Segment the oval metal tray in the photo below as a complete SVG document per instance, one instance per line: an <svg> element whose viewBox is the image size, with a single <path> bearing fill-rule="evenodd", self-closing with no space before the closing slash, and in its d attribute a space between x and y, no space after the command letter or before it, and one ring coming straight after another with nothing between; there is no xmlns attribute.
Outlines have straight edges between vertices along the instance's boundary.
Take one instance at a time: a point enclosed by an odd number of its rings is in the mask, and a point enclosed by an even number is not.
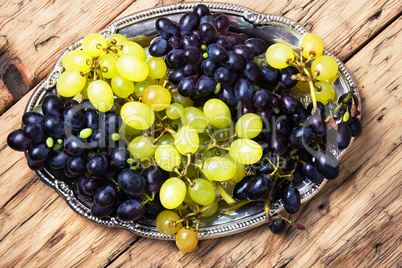
<svg viewBox="0 0 402 268"><path fill-rule="evenodd" d="M307 32L302 26L284 17L260 14L236 5L216 3L202 3L209 7L212 12L220 12L226 14L231 22L231 31L245 33L249 36L262 38L270 44L277 42L283 42L293 46L297 46L301 37ZM161 7L140 12L114 22L99 33L107 37L114 33L124 34L130 40L135 41L146 47L157 34L154 25L158 17L165 16L177 22L182 14L192 10L197 3L187 3ZM253 202L234 210L229 209L222 200L220 204L220 212L201 221L199 233L200 239L219 237L237 233L263 224L265 219L263 202ZM154 219L144 219L134 222L123 222L116 218L109 217L101 219L93 216L83 200L78 199L70 186L56 178L48 170L44 169L36 172L37 176L52 189L64 197L68 205L77 213L92 221L105 226L123 228L139 235L160 239L174 239L174 237L161 234L156 228ZM31 111L41 102L45 94L53 90L59 76L63 70L60 57L52 71L44 82L36 86L33 94L26 108L26 112ZM335 57L340 67L338 78L334 83L338 96L348 92L350 88L355 86L355 82L341 61L325 50L325 54ZM326 179L320 184L315 184L305 179L298 187L301 195L302 203L306 202L321 190L326 183ZM271 213L277 213L283 209L282 201L278 201L271 206ZM72 44L63 54L70 50L80 48L82 39ZM339 159L346 150L336 153Z"/></svg>

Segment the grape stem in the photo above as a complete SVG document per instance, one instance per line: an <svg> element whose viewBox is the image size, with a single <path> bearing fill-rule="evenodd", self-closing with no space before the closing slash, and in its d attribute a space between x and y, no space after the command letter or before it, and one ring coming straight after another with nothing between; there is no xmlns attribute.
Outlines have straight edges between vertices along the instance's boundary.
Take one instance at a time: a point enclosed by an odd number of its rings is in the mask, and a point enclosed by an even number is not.
<svg viewBox="0 0 402 268"><path fill-rule="evenodd" d="M220 182L214 181L213 184L215 188L221 196L225 201L225 202L231 206L235 205L237 203L226 191Z"/></svg>
<svg viewBox="0 0 402 268"><path fill-rule="evenodd" d="M273 185L272 189L270 191L265 200L264 206L264 210L266 218L266 222L270 225L272 220L270 216L270 205L272 196L272 192L275 185L278 179L278 178L276 175L274 178Z"/></svg>

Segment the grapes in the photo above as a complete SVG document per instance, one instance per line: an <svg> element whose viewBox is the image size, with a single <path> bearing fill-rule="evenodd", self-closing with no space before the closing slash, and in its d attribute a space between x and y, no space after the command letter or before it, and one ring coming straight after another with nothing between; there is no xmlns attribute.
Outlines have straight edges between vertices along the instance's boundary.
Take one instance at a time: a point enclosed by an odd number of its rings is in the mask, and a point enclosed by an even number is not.
<svg viewBox="0 0 402 268"><path fill-rule="evenodd" d="M189 252L191 251L197 246L198 242L198 235L191 226L188 228L184 227L177 232L176 239L176 244L179 249L184 252Z"/></svg>
<svg viewBox="0 0 402 268"><path fill-rule="evenodd" d="M279 79L278 84L282 87L286 89L288 89L292 88L296 85L298 81L291 78L293 77L293 76L298 74L299 72L297 68L292 66L289 66L279 71Z"/></svg>
<svg viewBox="0 0 402 268"><path fill-rule="evenodd" d="M200 24L198 32L202 43L208 44L212 44L213 43L217 40L218 36L218 32L215 26L212 24L208 22L207 22Z"/></svg>
<svg viewBox="0 0 402 268"><path fill-rule="evenodd" d="M283 232L286 227L286 221L280 218L278 219L274 219L269 227L272 233L277 234L279 234Z"/></svg>
<svg viewBox="0 0 402 268"><path fill-rule="evenodd" d="M163 234L168 235L174 235L181 229L182 225L181 223L176 224L172 224L180 220L180 218L178 214L173 211L169 210L165 210L158 214L158 215L156 219L156 226L159 231Z"/></svg>
<svg viewBox="0 0 402 268"><path fill-rule="evenodd" d="M154 122L155 118L154 112L145 104L140 102L128 102L123 105L120 112L123 121L130 127L136 129L142 130L150 128Z"/></svg>
<svg viewBox="0 0 402 268"><path fill-rule="evenodd" d="M175 136L175 146L178 152L182 154L183 155L193 154L198 150L199 144L199 137L196 130L193 127L189 126L184 126L179 129L179 130Z"/></svg>
<svg viewBox="0 0 402 268"><path fill-rule="evenodd" d="M235 128L237 135L241 138L248 139L252 139L256 137L261 133L262 127L262 122L261 118L257 115L253 113L247 113L242 116L237 122Z"/></svg>
<svg viewBox="0 0 402 268"><path fill-rule="evenodd" d="M113 92L111 88L108 83L102 80L97 80L91 82L88 87L88 96L90 101L94 107L98 110L102 112L106 112L108 111L113 107L114 103L114 99Z"/></svg>
<svg viewBox="0 0 402 268"><path fill-rule="evenodd" d="M188 107L184 109L182 120L184 125L188 125L192 127L199 133L203 132L206 127L207 127L209 122L206 116L198 109L194 107Z"/></svg>
<svg viewBox="0 0 402 268"><path fill-rule="evenodd" d="M144 177L135 171L131 169L123 169L119 174L117 178L118 183L121 189L126 193L133 196L138 196L142 194L145 190L146 186L146 182Z"/></svg>
<svg viewBox="0 0 402 268"><path fill-rule="evenodd" d="M145 210L142 204L136 200L134 199L129 199L119 206L118 210L117 211L117 216L120 220L125 221L134 221L140 218L144 214Z"/></svg>
<svg viewBox="0 0 402 268"><path fill-rule="evenodd" d="M76 69L81 72L83 72L88 71L92 64L92 59L90 55L84 51L82 50L73 50L65 53L62 58L62 64L65 68L67 70Z"/></svg>
<svg viewBox="0 0 402 268"><path fill-rule="evenodd" d="M115 95L121 98L126 98L133 94L134 92L134 83L131 81L117 74L111 79L111 87Z"/></svg>
<svg viewBox="0 0 402 268"><path fill-rule="evenodd" d="M86 161L84 157L82 156L73 156L69 158L66 164L67 168L69 172L75 175L83 175L87 170L86 165Z"/></svg>
<svg viewBox="0 0 402 268"><path fill-rule="evenodd" d="M195 30L198 25L198 16L195 14L191 12L187 12L181 17L179 21L179 25L180 33L182 36L192 34L193 30Z"/></svg>
<svg viewBox="0 0 402 268"><path fill-rule="evenodd" d="M238 139L231 144L229 149L229 153L232 159L241 164L247 165L256 163L257 162L261 159L262 155L262 149L260 145L256 142L252 140L248 139Z"/></svg>
<svg viewBox="0 0 402 268"><path fill-rule="evenodd" d="M272 189L273 185L273 182L269 175L262 174L260 175L254 176L249 182L246 191L247 199L251 200L255 200L264 199Z"/></svg>
<svg viewBox="0 0 402 268"><path fill-rule="evenodd" d="M116 66L118 71L121 76L131 81L133 81L138 82L143 81L148 77L149 71L148 65L145 62L145 61L136 54L122 54L118 59L116 63Z"/></svg>
<svg viewBox="0 0 402 268"><path fill-rule="evenodd" d="M143 92L146 87L156 84L152 80L146 79L146 80L139 82L135 83L134 90L134 92L137 97L141 97Z"/></svg>
<svg viewBox="0 0 402 268"><path fill-rule="evenodd" d="M251 102L253 98L254 90L252 84L247 80L243 78L240 78L237 82L234 88L235 95L237 100L242 102L247 103Z"/></svg>
<svg viewBox="0 0 402 268"><path fill-rule="evenodd" d="M313 61L313 62L311 66L311 70L314 76L317 80L324 81L330 80L334 78L337 74L338 70L338 65L335 59L329 56L325 55L318 57Z"/></svg>
<svg viewBox="0 0 402 268"><path fill-rule="evenodd" d="M206 52L207 52L209 58L216 62L220 62L225 61L227 57L226 50L221 46L217 44L213 44L209 45Z"/></svg>
<svg viewBox="0 0 402 268"><path fill-rule="evenodd" d="M318 153L315 157L315 165L318 171L327 179L334 179L338 177L340 172L339 165L337 160L330 152L326 152L325 151Z"/></svg>
<svg viewBox="0 0 402 268"><path fill-rule="evenodd" d="M35 162L41 162L46 160L50 157L52 150L53 149L49 148L46 144L41 143L41 144L32 145L28 150L28 155L29 159Z"/></svg>
<svg viewBox="0 0 402 268"><path fill-rule="evenodd" d="M124 35L120 34L112 34L107 40L109 44L116 45L120 45L124 42L128 40L127 39Z"/></svg>
<svg viewBox="0 0 402 268"><path fill-rule="evenodd" d="M158 147L155 152L155 160L159 166L160 167L164 170L169 171L173 171L174 168L179 166L181 162L181 158L179 153L174 146L167 144L165 144Z"/></svg>
<svg viewBox="0 0 402 268"><path fill-rule="evenodd" d="M169 44L167 40L163 39L158 39L151 43L149 50L150 55L156 57L160 57L165 55L172 49Z"/></svg>
<svg viewBox="0 0 402 268"><path fill-rule="evenodd" d="M173 103L169 105L166 110L166 114L169 119L175 120L180 118L183 114L184 107L181 104L177 103Z"/></svg>
<svg viewBox="0 0 402 268"><path fill-rule="evenodd" d="M292 214L293 214L297 213L300 207L301 198L298 189L293 187L287 187L284 191L282 196L285 210L289 213Z"/></svg>
<svg viewBox="0 0 402 268"><path fill-rule="evenodd" d="M130 142L127 148L128 151L132 154L134 159L138 158L142 161L150 159L155 153L156 149L156 147L152 142L151 137L137 136Z"/></svg>
<svg viewBox="0 0 402 268"><path fill-rule="evenodd" d="M93 57L97 57L101 55L106 48L107 46L107 42L105 38L101 35L97 33L92 33L85 36L82 41L82 45L83 51L85 51L89 56Z"/></svg>
<svg viewBox="0 0 402 268"><path fill-rule="evenodd" d="M262 39L258 38L249 38L251 39L247 39L244 44L249 47L253 50L256 56L260 55L266 51L268 46L267 45Z"/></svg>
<svg viewBox="0 0 402 268"><path fill-rule="evenodd" d="M128 162L127 164L127 159L131 158L132 156L130 152L123 147L117 147L111 149L110 156L111 162L110 160L111 165L113 165L118 167L122 169L124 168L128 168L129 166Z"/></svg>
<svg viewBox="0 0 402 268"><path fill-rule="evenodd" d="M121 44L122 46L122 53L125 54L132 54L136 56L142 60L142 61L146 61L147 57L144 49L138 43L130 41L126 41Z"/></svg>
<svg viewBox="0 0 402 268"><path fill-rule="evenodd" d="M155 25L156 25L156 29L159 35L163 38L168 39L173 36L178 36L180 32L179 29L176 24L171 21L170 19L163 17L157 19Z"/></svg>
<svg viewBox="0 0 402 268"><path fill-rule="evenodd" d="M146 87L142 93L142 102L147 105L154 111L161 111L167 108L169 105L171 101L171 95L168 89L165 88L159 85L154 85Z"/></svg>
<svg viewBox="0 0 402 268"><path fill-rule="evenodd" d="M64 97L70 97L74 96L80 92L84 87L86 83L86 79L81 74L79 70L75 69L69 69L71 70L67 70L61 74L58 80L56 87L59 94Z"/></svg>
<svg viewBox="0 0 402 268"><path fill-rule="evenodd" d="M342 149L340 150L347 148L350 143L352 137L352 133L350 127L345 123L341 123L339 124L338 125L338 130L337 137L338 149Z"/></svg>
<svg viewBox="0 0 402 268"><path fill-rule="evenodd" d="M94 201L97 206L101 208L104 208L112 206L117 200L118 193L117 188L111 185L106 185L98 189L94 196Z"/></svg>
<svg viewBox="0 0 402 268"><path fill-rule="evenodd" d="M164 179L162 170L155 166L149 166L143 170L142 176L146 179L147 187L148 188L146 188L148 192L159 192L161 186Z"/></svg>
<svg viewBox="0 0 402 268"><path fill-rule="evenodd" d="M66 167L67 161L68 161L70 157L68 153L64 150L58 150L50 157L48 162L50 167L54 169L62 169Z"/></svg>
<svg viewBox="0 0 402 268"><path fill-rule="evenodd" d="M281 69L285 68L289 66L287 62L289 60L293 60L294 56L293 52L290 47L284 44L280 44L278 43L272 45L267 49L266 54L266 59L269 65L277 69Z"/></svg>
<svg viewBox="0 0 402 268"><path fill-rule="evenodd" d="M196 179L191 182L193 183L188 186L188 191L190 196L192 200L198 204L207 206L211 204L215 201L215 191L211 183L206 180L200 179Z"/></svg>
<svg viewBox="0 0 402 268"><path fill-rule="evenodd" d="M303 57L308 58L310 57L315 58L322 56L323 52L324 46L322 39L317 35L313 33L306 33L302 38L300 42L299 47L303 47ZM314 53L314 56L309 53Z"/></svg>
<svg viewBox="0 0 402 268"><path fill-rule="evenodd" d="M23 124L27 124L31 123L34 124L38 124L42 125L43 123L44 117L45 116L41 114L36 112L28 112L24 114L22 119L23 123Z"/></svg>
<svg viewBox="0 0 402 268"><path fill-rule="evenodd" d="M45 136L44 132L42 128L39 124L26 124L22 129L24 137L30 142L30 143L35 144L39 143L43 141Z"/></svg>
<svg viewBox="0 0 402 268"><path fill-rule="evenodd" d="M147 67L148 65L149 72L148 76L153 79L162 79L166 74L167 67L163 59L159 57L151 57L146 61Z"/></svg>
<svg viewBox="0 0 402 268"><path fill-rule="evenodd" d="M116 66L117 59L113 56L111 54L107 54L103 56L102 57L99 61L102 77L105 78L109 79L112 78L118 74L118 72Z"/></svg>
<svg viewBox="0 0 402 268"><path fill-rule="evenodd" d="M204 174L208 179L216 181L223 181L231 179L235 174L236 173L236 169L235 165L232 161L227 158L223 157L215 156L216 157L208 158L204 163L204 165L202 170Z"/></svg>
<svg viewBox="0 0 402 268"><path fill-rule="evenodd" d="M231 122L231 113L228 106L222 101L217 99L209 99L204 105L203 109L205 116L209 121L212 126L216 128L225 128L229 126Z"/></svg>
<svg viewBox="0 0 402 268"><path fill-rule="evenodd" d="M162 186L160 190L160 200L163 206L168 209L173 209L179 206L183 202L186 195L186 187L185 183L181 180L175 177L172 177L165 181Z"/></svg>
<svg viewBox="0 0 402 268"><path fill-rule="evenodd" d="M331 83L327 82L323 82L319 81L319 82L314 83L315 88L316 100L320 102L324 105L326 105L330 99L332 102L336 100L337 95L335 89Z"/></svg>
<svg viewBox="0 0 402 268"><path fill-rule="evenodd" d="M22 132L22 129L17 129L19 130L15 130L9 134L7 138L7 142L8 146L14 150L19 151L26 151L31 145L29 141L25 138Z"/></svg>
<svg viewBox="0 0 402 268"><path fill-rule="evenodd" d="M105 155L101 153L94 153L94 154L90 156L87 162L86 166L89 173L96 176L103 175L106 171L108 167L108 161Z"/></svg>

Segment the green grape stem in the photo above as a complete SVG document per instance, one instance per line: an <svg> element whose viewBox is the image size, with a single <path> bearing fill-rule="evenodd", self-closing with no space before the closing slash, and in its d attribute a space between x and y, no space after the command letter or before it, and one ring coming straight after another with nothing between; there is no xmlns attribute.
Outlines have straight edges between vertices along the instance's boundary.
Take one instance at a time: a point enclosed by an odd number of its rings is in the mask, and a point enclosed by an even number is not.
<svg viewBox="0 0 402 268"><path fill-rule="evenodd" d="M231 206L235 205L237 203L230 194L228 194L220 182L216 181L213 181L213 184L215 188L221 196L225 201L225 202Z"/></svg>

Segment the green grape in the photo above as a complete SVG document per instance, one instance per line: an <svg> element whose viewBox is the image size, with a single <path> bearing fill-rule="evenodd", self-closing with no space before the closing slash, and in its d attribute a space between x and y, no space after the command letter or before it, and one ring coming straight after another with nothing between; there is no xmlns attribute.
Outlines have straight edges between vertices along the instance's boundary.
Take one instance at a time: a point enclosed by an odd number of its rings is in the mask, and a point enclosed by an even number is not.
<svg viewBox="0 0 402 268"><path fill-rule="evenodd" d="M148 87L149 86L154 85L154 82L152 80L148 79L145 80L140 82L135 83L134 92L137 97L141 97L144 89Z"/></svg>
<svg viewBox="0 0 402 268"><path fill-rule="evenodd" d="M204 163L203 169L202 170L205 176L210 180L219 181L223 181L231 179L235 174L236 170L235 166L233 162L227 158L223 157L216 156L206 160Z"/></svg>
<svg viewBox="0 0 402 268"><path fill-rule="evenodd" d="M173 145L174 145L174 139L171 135L167 133L168 134L164 134L161 138L160 137L156 144L158 146L166 144Z"/></svg>
<svg viewBox="0 0 402 268"><path fill-rule="evenodd" d="M196 179L191 182L193 183L188 186L188 191L191 198L195 203L206 206L211 204L215 201L216 193L215 195L215 190L211 183L209 181L202 179Z"/></svg>
<svg viewBox="0 0 402 268"><path fill-rule="evenodd" d="M231 158L229 153L224 157L226 157L234 163L236 171L234 176L228 181L236 184L242 180L246 175L246 169L245 165L238 163Z"/></svg>
<svg viewBox="0 0 402 268"><path fill-rule="evenodd" d="M303 36L300 42L299 47L303 47L303 55L307 60L310 56L310 52L315 52L315 56L312 58L315 58L320 57L323 53L324 45L322 39L317 35L313 33L307 33L307 34Z"/></svg>
<svg viewBox="0 0 402 268"><path fill-rule="evenodd" d="M263 153L261 146L256 142L252 140L248 139L238 139L233 142L230 146L229 151L230 157L237 162L241 164L248 165L258 162L261 158Z"/></svg>
<svg viewBox="0 0 402 268"><path fill-rule="evenodd" d="M295 87L301 91L307 93L311 92L310 91L310 87L309 82L299 80L296 85Z"/></svg>
<svg viewBox="0 0 402 268"><path fill-rule="evenodd" d="M212 126L218 128L225 128L229 126L231 122L231 113L229 107L222 101L218 99L210 99L204 104L203 111L206 117L209 121Z"/></svg>
<svg viewBox="0 0 402 268"><path fill-rule="evenodd" d="M197 231L196 233L192 227L185 228L187 227L183 227L177 232L176 237L176 244L179 249L184 252L189 252L191 251L197 246L198 242L198 236Z"/></svg>
<svg viewBox="0 0 402 268"><path fill-rule="evenodd" d="M324 104L325 106L328 102L328 100L331 100L333 103L337 98L337 94L335 89L331 83L327 82L323 82L319 81L319 82L314 83L314 85L316 89L315 93L316 95L316 100Z"/></svg>
<svg viewBox="0 0 402 268"><path fill-rule="evenodd" d="M184 127L180 128L175 137L175 146L176 148L182 155L193 154L198 150L199 144L199 139L197 131L194 128L190 126L182 126Z"/></svg>
<svg viewBox="0 0 402 268"><path fill-rule="evenodd" d="M90 55L84 51L82 50L74 50L66 52L62 59L62 64L66 70L75 69L79 70L80 72L84 72L90 69L90 68L92 64L92 59Z"/></svg>
<svg viewBox="0 0 402 268"><path fill-rule="evenodd" d="M165 210L161 212L157 215L156 222L156 226L159 231L163 234L168 235L175 235L182 226L181 222L180 224L179 222L175 227L172 223L179 221L180 219L179 215L173 211L169 210Z"/></svg>
<svg viewBox="0 0 402 268"><path fill-rule="evenodd" d="M87 90L89 99L93 106L98 110L102 112L106 112L108 111L113 107L114 103L114 97L113 92L111 88L108 83L102 80L96 80L92 82L89 85Z"/></svg>
<svg viewBox="0 0 402 268"><path fill-rule="evenodd" d="M127 39L124 35L120 34L114 34L110 36L107 40L109 44L114 45L122 45L123 42L127 41Z"/></svg>
<svg viewBox="0 0 402 268"><path fill-rule="evenodd" d="M155 152L155 160L159 167L166 171L173 171L174 168L180 166L181 160L180 154L179 153L174 146L167 144L165 144L158 147Z"/></svg>
<svg viewBox="0 0 402 268"><path fill-rule="evenodd" d="M183 115L184 108L181 104L177 103L171 103L166 109L166 114L169 119L175 120L179 118Z"/></svg>
<svg viewBox="0 0 402 268"><path fill-rule="evenodd" d="M56 87L59 94L64 97L72 97L79 93L85 86L86 82L86 77L85 77L81 75L79 70L75 69L70 69L72 70L67 70L61 74L59 78L58 79Z"/></svg>
<svg viewBox="0 0 402 268"><path fill-rule="evenodd" d="M251 139L256 137L261 133L262 127L263 126L261 118L257 115L253 113L247 113L240 117L235 126L235 128L237 135L241 138Z"/></svg>
<svg viewBox="0 0 402 268"><path fill-rule="evenodd" d="M130 41L126 41L121 44L123 47L121 52L123 52L120 54L133 54L145 62L147 58L145 51L142 46L141 47L138 43Z"/></svg>
<svg viewBox="0 0 402 268"><path fill-rule="evenodd" d="M139 136L137 137L136 137L131 141L127 147L127 149L132 155L134 159L138 158L142 161L150 159L155 153L156 149L156 147L153 143L152 145L152 141L151 137Z"/></svg>
<svg viewBox="0 0 402 268"><path fill-rule="evenodd" d="M214 203L210 205L201 215L201 217L209 217L215 214L218 210L218 203Z"/></svg>
<svg viewBox="0 0 402 268"><path fill-rule="evenodd" d="M146 105L140 102L127 102L122 106L121 111L121 116L123 121L129 126L135 129L143 130L151 127L154 122L155 118L154 112Z"/></svg>
<svg viewBox="0 0 402 268"><path fill-rule="evenodd" d="M205 116L203 112L198 109L194 107L188 107L184 109L182 120L184 125L188 125L193 127L198 133L200 133L204 132L204 130L208 125L208 120Z"/></svg>
<svg viewBox="0 0 402 268"><path fill-rule="evenodd" d="M134 93L134 83L131 81L126 79L118 74L116 74L111 80L111 87L115 95L121 98L126 98Z"/></svg>
<svg viewBox="0 0 402 268"><path fill-rule="evenodd" d="M177 119L175 120L169 120L168 122L172 128L177 129L181 128L183 125L183 123L181 119Z"/></svg>
<svg viewBox="0 0 402 268"><path fill-rule="evenodd" d="M176 177L172 177L165 181L162 185L160 191L160 199L161 203L165 208L169 209L173 209L181 205L183 202L186 195L186 191L187 191L185 183L180 179Z"/></svg>
<svg viewBox="0 0 402 268"><path fill-rule="evenodd" d="M113 56L109 54L105 54L107 55L103 55L99 61L101 72L103 78L109 79L117 75L118 73L116 66L117 59Z"/></svg>
<svg viewBox="0 0 402 268"><path fill-rule="evenodd" d="M118 59L116 63L116 66L118 71L120 75L129 80L137 82L144 81L147 77L149 72L148 67L144 61L140 58L137 56L133 54L122 54Z"/></svg>
<svg viewBox="0 0 402 268"><path fill-rule="evenodd" d="M338 65L335 59L329 56L325 55L322 56L318 57L313 61L313 62L311 66L311 70L313 74L314 78L318 79L316 80L324 81L333 79L337 74L338 70Z"/></svg>
<svg viewBox="0 0 402 268"><path fill-rule="evenodd" d="M185 97L179 94L177 90L172 90L171 92L172 98L174 103L177 103L181 104L184 108L189 107L193 107L194 105L193 101L189 97Z"/></svg>
<svg viewBox="0 0 402 268"><path fill-rule="evenodd" d="M157 112L157 111L161 111L166 109L169 105L171 101L171 95L168 89L164 88L163 86L157 85L151 85L144 89L142 93L142 102L147 105L153 110Z"/></svg>
<svg viewBox="0 0 402 268"><path fill-rule="evenodd" d="M269 65L274 68L278 69L282 69L287 67L289 66L287 62L290 58L290 60L294 60L294 54L291 48L288 46L284 44L277 43L272 45L267 49L266 54L266 59Z"/></svg>
<svg viewBox="0 0 402 268"><path fill-rule="evenodd" d="M92 33L85 36L82 41L82 49L92 57L97 57L101 55L107 47L107 42L105 38L100 34L96 33Z"/></svg>
<svg viewBox="0 0 402 268"><path fill-rule="evenodd" d="M162 79L166 74L166 72L167 68L164 60L160 57L150 57L146 62L147 66L148 64L149 72L149 77L153 79Z"/></svg>
<svg viewBox="0 0 402 268"><path fill-rule="evenodd" d="M135 129L130 127L126 124L123 121L122 124L119 130L119 134L123 136L136 136L140 134L141 132L141 130Z"/></svg>
<svg viewBox="0 0 402 268"><path fill-rule="evenodd" d="M198 168L192 165L190 165L187 169L187 171L186 176L190 178L192 178L196 176L199 170Z"/></svg>

